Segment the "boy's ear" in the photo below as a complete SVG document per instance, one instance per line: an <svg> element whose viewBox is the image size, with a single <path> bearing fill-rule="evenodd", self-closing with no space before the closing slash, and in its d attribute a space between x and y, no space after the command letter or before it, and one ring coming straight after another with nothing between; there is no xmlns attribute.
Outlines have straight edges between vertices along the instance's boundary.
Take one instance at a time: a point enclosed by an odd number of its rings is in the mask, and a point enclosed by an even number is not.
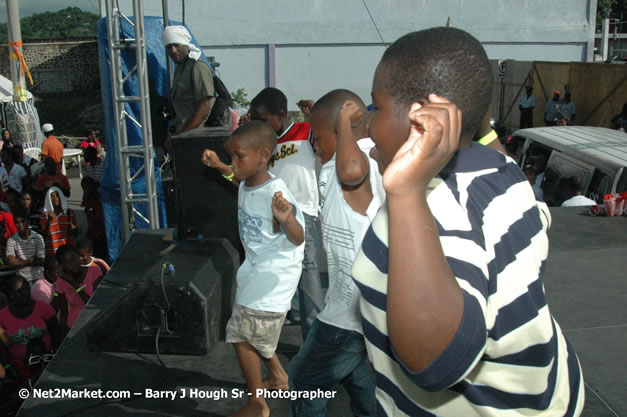
<svg viewBox="0 0 627 417"><path fill-rule="evenodd" d="M260 154L261 156L265 161L267 163L269 159L271 154L271 150L268 148L264 147L260 149Z"/></svg>

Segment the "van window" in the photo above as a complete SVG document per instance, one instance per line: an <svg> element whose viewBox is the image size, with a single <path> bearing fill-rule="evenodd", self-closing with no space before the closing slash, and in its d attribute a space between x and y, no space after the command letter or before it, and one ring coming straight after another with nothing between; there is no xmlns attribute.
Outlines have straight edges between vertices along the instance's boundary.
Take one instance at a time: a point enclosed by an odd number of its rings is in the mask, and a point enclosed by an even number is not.
<svg viewBox="0 0 627 417"><path fill-rule="evenodd" d="M612 182L612 178L608 175L600 170L596 169L593 175L589 185L587 189L588 190L584 189L584 195L589 198L595 200L599 204L603 204L603 196L611 192Z"/></svg>
<svg viewBox="0 0 627 417"><path fill-rule="evenodd" d="M548 147L538 143L532 141L528 148L521 163L520 162L521 167L529 164L534 165L536 158L541 155L545 155L549 158L553 150Z"/></svg>
<svg viewBox="0 0 627 417"><path fill-rule="evenodd" d="M618 193L627 192L627 168L624 168L621 176L617 184L616 192Z"/></svg>
<svg viewBox="0 0 627 417"><path fill-rule="evenodd" d="M560 181L564 178L576 175L580 178L585 192L591 182L595 168L585 163L558 152L553 152L546 168L543 182L541 186L544 193L544 199L548 206L559 206L567 199L571 197L560 187Z"/></svg>

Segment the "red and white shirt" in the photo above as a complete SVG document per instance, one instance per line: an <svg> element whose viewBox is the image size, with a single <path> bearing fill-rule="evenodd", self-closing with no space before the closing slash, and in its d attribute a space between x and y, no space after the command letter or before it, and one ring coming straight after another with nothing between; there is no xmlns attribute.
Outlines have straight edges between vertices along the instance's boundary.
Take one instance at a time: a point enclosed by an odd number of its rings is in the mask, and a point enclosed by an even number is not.
<svg viewBox="0 0 627 417"><path fill-rule="evenodd" d="M315 170L315 154L311 142L311 131L309 122L294 123L287 128L280 137L268 164L268 168L270 172L284 181L287 187L294 197L301 211L311 216L318 217L318 188Z"/></svg>

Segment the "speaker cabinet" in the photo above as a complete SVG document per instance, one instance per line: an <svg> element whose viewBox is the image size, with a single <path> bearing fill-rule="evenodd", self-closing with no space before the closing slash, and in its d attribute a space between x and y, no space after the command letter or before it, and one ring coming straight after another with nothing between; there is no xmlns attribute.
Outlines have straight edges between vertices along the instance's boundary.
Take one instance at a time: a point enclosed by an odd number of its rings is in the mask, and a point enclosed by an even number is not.
<svg viewBox="0 0 627 417"><path fill-rule="evenodd" d="M231 314L231 307L235 293L235 276L239 261L237 253L226 239L185 239L177 243L174 250L156 262L142 275L129 270L117 271L115 263L109 274L129 276L120 280L133 282L114 304L96 316L90 323L87 334L88 345L92 351L107 351L156 353L175 354L204 355L210 352L218 339L224 339L226 324ZM139 253L147 249L145 244L137 248L132 238L122 252ZM161 238L155 237L158 244Z"/></svg>
<svg viewBox="0 0 627 417"><path fill-rule="evenodd" d="M214 150L223 162L230 163L230 158L223 145L230 136L230 130L223 128L214 128L204 127L172 137L173 168L177 211L177 222L179 237L194 236L201 234L205 237L228 239L238 251L243 260L243 250L239 238L237 218L237 188L217 171L202 164L201 159L203 151L207 149Z"/></svg>

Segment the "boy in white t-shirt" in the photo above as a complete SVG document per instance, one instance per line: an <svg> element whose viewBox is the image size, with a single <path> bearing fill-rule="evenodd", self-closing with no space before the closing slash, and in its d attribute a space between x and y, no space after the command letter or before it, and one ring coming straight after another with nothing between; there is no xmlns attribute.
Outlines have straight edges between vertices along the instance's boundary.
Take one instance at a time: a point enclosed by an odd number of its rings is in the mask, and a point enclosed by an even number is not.
<svg viewBox="0 0 627 417"><path fill-rule="evenodd" d="M236 413L233 417L256 416L269 416L270 412L263 395L260 361L261 356L269 370L268 386L287 389L287 374L281 365L275 352L282 326L300 278L304 253L304 218L293 197L282 180L269 173L267 169L268 161L276 144L276 134L266 122L250 121L233 132L229 146L235 178L240 181L238 196L238 220L240 237L246 256L237 273L237 286L235 302L232 315L226 327L226 342L233 344L250 393L246 405ZM211 166L205 150L202 160L206 165Z"/></svg>
<svg viewBox="0 0 627 417"><path fill-rule="evenodd" d="M320 172L320 186L322 240L328 259L329 288L325 301L325 306L313 323L308 336L298 353L291 361L289 367L290 389L297 391L333 390L340 381L349 394L353 415L360 416L376 416L375 383L369 373L367 354L359 312L359 292L351 276L351 268L365 232L381 205L385 194L376 162L367 156L374 143L367 137L366 108L362 100L353 92L346 90L333 90L316 102L312 110L310 118L313 134L314 148L323 165ZM305 399L298 398L291 402L291 415L301 417L326 415L327 398Z"/></svg>

